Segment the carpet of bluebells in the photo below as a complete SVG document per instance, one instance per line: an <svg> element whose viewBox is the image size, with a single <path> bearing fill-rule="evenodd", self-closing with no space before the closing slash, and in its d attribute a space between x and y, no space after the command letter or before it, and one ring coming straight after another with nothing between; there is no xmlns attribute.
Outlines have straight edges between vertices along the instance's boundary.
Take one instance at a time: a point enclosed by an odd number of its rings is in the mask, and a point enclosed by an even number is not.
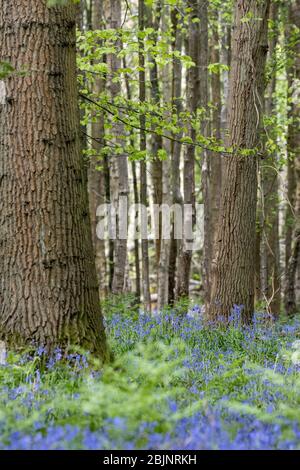
<svg viewBox="0 0 300 470"><path fill-rule="evenodd" d="M186 314L170 311L148 315L121 307L106 312L107 337L114 355L114 362L102 368L87 354L77 351L65 358L59 349L49 358L42 347L19 355L9 355L6 364L0 366L0 449L181 449L300 449L300 318L272 323L266 315L256 314L250 327L240 327L240 309L235 308L229 328L204 324L200 307L193 305Z"/></svg>

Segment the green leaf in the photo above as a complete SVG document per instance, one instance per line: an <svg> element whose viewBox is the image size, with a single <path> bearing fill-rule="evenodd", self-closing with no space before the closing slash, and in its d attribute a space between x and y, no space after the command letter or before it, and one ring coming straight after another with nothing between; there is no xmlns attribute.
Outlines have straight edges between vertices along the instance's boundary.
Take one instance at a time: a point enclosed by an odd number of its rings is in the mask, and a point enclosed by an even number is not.
<svg viewBox="0 0 300 470"><path fill-rule="evenodd" d="M10 75L15 71L14 67L8 62L4 61L5 62L0 62L0 79L2 80L9 76Z"/></svg>
<svg viewBox="0 0 300 470"><path fill-rule="evenodd" d="M167 157L168 155L165 149L159 149L157 153L158 157L161 161L166 160L167 160Z"/></svg>
<svg viewBox="0 0 300 470"><path fill-rule="evenodd" d="M222 71L227 71L229 70L229 66L225 64L217 63L212 63L208 65L208 68L209 72L216 74L221 72Z"/></svg>
<svg viewBox="0 0 300 470"><path fill-rule="evenodd" d="M80 0L47 0L47 7L52 8L50 7L60 6L64 6L68 4L69 3L79 3Z"/></svg>

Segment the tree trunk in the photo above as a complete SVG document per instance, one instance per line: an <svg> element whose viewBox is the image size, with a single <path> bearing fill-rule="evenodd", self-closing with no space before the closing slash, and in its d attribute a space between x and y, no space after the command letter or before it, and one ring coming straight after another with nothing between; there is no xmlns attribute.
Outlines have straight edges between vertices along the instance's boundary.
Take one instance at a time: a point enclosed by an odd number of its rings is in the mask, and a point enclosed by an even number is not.
<svg viewBox="0 0 300 470"><path fill-rule="evenodd" d="M183 137L183 132L179 132L181 133L175 136L176 140L171 143L171 186L172 200L173 204L178 204L182 206L183 202L180 187L180 170L181 150L182 146L178 141ZM174 57L172 67L172 102L177 114L177 118L180 126L180 114L183 110L182 99L182 65L180 60L176 57ZM174 220L172 220L172 224L170 245L169 268L169 281L168 279L169 289L168 302L170 305L174 302L175 296L176 278L176 274L178 251L178 241L175 237L175 233ZM182 48L182 32L178 26L178 11L174 8L171 13L171 18L173 33L172 52L179 51L181 54Z"/></svg>
<svg viewBox="0 0 300 470"><path fill-rule="evenodd" d="M79 30L79 31L84 33L84 32L86 28L86 20L87 16L86 11L86 7L85 2L82 1L84 0L80 0L80 2L75 6L77 7L76 14L76 26ZM84 150L88 147L87 130L86 125L84 124L80 124L81 128L81 145ZM80 123L84 117L85 113L85 111L83 107L81 107L79 113L80 111Z"/></svg>
<svg viewBox="0 0 300 470"><path fill-rule="evenodd" d="M136 298L137 302L140 302L141 292L141 285L140 262L139 245L139 241L136 237L134 240L134 248L135 270L135 282ZM133 184L134 204L139 205L139 195L138 186L137 171L136 162L133 160L131 163L131 168L132 174ZM128 101L130 102L132 98L130 83L128 74L126 74L125 79L126 89ZM130 142L133 149L135 145L135 140L133 132L130 136ZM126 58L124 56L123 60L123 64L125 69L127 68Z"/></svg>
<svg viewBox="0 0 300 470"><path fill-rule="evenodd" d="M134 245L135 267L135 282L136 298L137 302L140 302L141 294L141 281L140 264L139 241L137 238L134 241ZM133 188L134 192L134 202L135 204L139 204L138 184L136 166L136 162L134 161L133 160L131 164L132 166Z"/></svg>
<svg viewBox="0 0 300 470"><path fill-rule="evenodd" d="M104 118L103 114L99 115L99 109L96 115L96 121L93 121L91 125L92 147L93 153L90 159L90 163L88 175L89 202L90 206L90 213L92 232L92 236L95 254L96 270L98 278L100 298L107 296L106 275L105 239L99 239L96 234L97 219L96 214L98 206L106 203L105 178L105 172L104 170L105 162L103 157L100 158L100 153L103 146L104 128ZM94 30L103 28L102 5L102 0L93 0L92 19L92 25ZM96 101L100 101L98 98L105 88L105 82L102 77L96 76L93 85L93 94Z"/></svg>
<svg viewBox="0 0 300 470"><path fill-rule="evenodd" d="M169 237L164 238L162 235L161 243L160 258L158 274L158 298L157 309L160 310L164 308L168 303L168 299L169 267L170 245L170 241ZM170 183L169 179L170 171L170 159L163 160L163 204L169 207L171 202L170 191Z"/></svg>
<svg viewBox="0 0 300 470"><path fill-rule="evenodd" d="M299 312L300 310L300 253L299 251L298 258L296 272L296 277L295 292L296 308Z"/></svg>
<svg viewBox="0 0 300 470"><path fill-rule="evenodd" d="M128 193L128 173L127 156L120 151L111 157L110 166L110 178L111 200L116 209L117 219L117 235L114 246L114 259L112 289L112 294L119 294L124 291L125 279L125 274L127 259L127 241L118 230L121 213L119 213L119 205L121 198L127 199ZM108 54L107 60L110 72L110 78L109 86L112 103L121 94L121 84L117 77L117 73L121 66L121 60L117 53ZM111 29L118 30L121 26L121 4L120 0L110 0L109 5L108 20L108 24ZM125 132L123 124L119 121L113 123L113 130L115 137L116 144L121 151L124 144L124 138ZM117 49L121 49L121 41L118 37L115 44Z"/></svg>
<svg viewBox="0 0 300 470"><path fill-rule="evenodd" d="M168 233L166 237L163 231L163 217L160 217L160 221L161 225L160 230L160 236L161 240L159 265L158 274L158 299L157 306L158 310L162 310L169 302L170 296L169 291L170 273L170 269L169 265L170 261L170 245L171 247L170 233ZM166 159L162 163L162 207L170 208L172 199L170 191L171 192L170 178L172 154L172 147L170 139L166 138L163 138L163 147L166 153ZM173 85L169 86L173 78L172 73L171 64L166 64L163 69L162 74L162 93L164 104L172 103L172 95ZM166 5L165 17L173 19L170 13L169 5ZM163 25L162 35L163 34L168 31L168 21L167 19ZM176 27L173 31L173 35L176 39ZM170 132L165 133L171 137ZM171 280L171 288L174 286ZM174 21L172 25L174 28ZM171 44L167 46L170 48Z"/></svg>
<svg viewBox="0 0 300 470"><path fill-rule="evenodd" d="M194 19L199 19L198 0L192 0L188 3L191 9L189 21L188 44L188 54L196 65L189 68L187 72L187 109L192 115L196 114L197 108L199 101L199 23ZM192 222L190 219L188 224L184 223L184 230L183 239L181 242L178 260L178 273L176 289L176 299L189 296L189 283L192 253L191 244L193 241L186 232L186 227ZM193 214L192 218L194 217L195 209L195 149L194 145L186 145L184 156L184 209L187 210L186 205L189 205L192 209ZM191 122L189 122L188 136L195 142L196 132Z"/></svg>
<svg viewBox="0 0 300 470"><path fill-rule="evenodd" d="M220 55L221 63L227 66L229 68L222 71L222 94L221 117L221 135L222 143L224 144L226 140L228 125L228 109L229 81L229 70L231 66L231 25L228 25L222 16L220 14L221 32L222 35L221 40L221 48ZM221 157L222 182L224 181L225 167L225 159Z"/></svg>
<svg viewBox="0 0 300 470"><path fill-rule="evenodd" d="M146 310L151 310L150 288L149 271L149 260L148 239L143 237L141 242L142 254L142 278L143 296L144 306ZM145 70L145 60L144 39L140 37L139 42L139 99L141 104L146 101ZM140 203L147 208L148 203L147 196L147 173L146 154L145 159L140 162ZM146 125L145 115L140 112L140 151L146 153L146 132L142 129L145 129ZM145 24L145 11L144 0L139 0L138 6L139 8L139 31L143 31ZM145 228L145 229L148 234L147 227Z"/></svg>
<svg viewBox="0 0 300 470"><path fill-rule="evenodd" d="M220 202L222 183L222 178L221 157L219 153L213 153L210 157L210 208L211 214L210 218L211 234L212 239L211 244L211 249L212 251L215 244L217 232L217 227L219 218ZM221 75L219 70L211 74L211 99L213 104L212 117L212 136L220 143L221 135ZM214 64L220 64L220 50L218 24L218 14L216 8L212 13L213 20L212 29L211 52L211 62ZM213 258L213 252L211 252L210 261L210 266Z"/></svg>
<svg viewBox="0 0 300 470"><path fill-rule="evenodd" d="M214 260L211 299L208 309L208 314L211 319L223 318L228 319L235 304L242 308L242 320L247 323L251 320L254 308L254 286L255 266L253 260L253 255L255 247L255 229L257 194L257 158L255 153L258 137L258 131L260 123L259 114L264 78L264 69L267 50L267 24L269 1L251 0L247 1L237 0L235 5L235 28L233 42L232 67L230 77L230 93L228 102L229 116L229 131L228 146L233 148L233 154L226 157L225 172L225 180L222 195L219 228ZM250 155L243 154L243 149L254 149Z"/></svg>
<svg viewBox="0 0 300 470"><path fill-rule="evenodd" d="M261 278L265 280L262 289L267 306L267 311L276 317L280 314L281 294L280 270L279 235L279 205L277 163L277 154L270 154L262 166L262 185L264 201L263 222L262 255L262 264L265 268L265 273ZM278 4L272 2L270 10L270 20L272 21L273 29L269 41L269 56L272 63L276 64L276 46L278 38L278 28L277 24L278 10ZM265 101L265 115L271 119L275 112L274 96L276 89L276 72L273 72L268 85ZM272 136L272 126L267 129L269 135ZM273 139L276 141L276 134Z"/></svg>
<svg viewBox="0 0 300 470"><path fill-rule="evenodd" d="M215 205L215 192L211 192L210 183L210 156L208 151L204 149L202 152L201 173L202 195L204 207L204 234L202 258L202 282L204 293L204 299L209 302L210 296L210 288L212 250L213 232L211 216L212 216L211 209L212 211L211 202ZM200 20L199 35L199 98L199 106L207 112L208 102L208 68L207 70L208 62L208 2L205 0L199 0L199 16ZM207 138L209 122L205 114L201 122L201 135ZM219 157L212 156L216 164ZM213 170L215 171L215 165L213 165Z"/></svg>
<svg viewBox="0 0 300 470"><path fill-rule="evenodd" d="M284 302L286 313L290 316L296 314L296 295L295 288L297 267L299 258L300 246L300 136L299 132L300 110L300 106L299 99L296 95L292 100L290 113L291 121L289 128L288 143L288 155L294 162L294 177L295 184L294 207L292 214L294 220L291 241L290 255L287 263L285 285ZM291 76L289 77L292 90L296 91L300 78L300 41L298 40L295 45L294 54L294 62L290 72ZM290 11L290 24L300 32L300 0L296 0L291 4Z"/></svg>
<svg viewBox="0 0 300 470"><path fill-rule="evenodd" d="M76 39L75 30L76 10L74 6L46 8L46 0L18 0L0 0L0 60L9 62L17 71L26 70L24 75L14 73L0 82L0 162L1 200L0 221L1 232L0 245L0 270L1 274L0 295L0 324L1 338L15 345L35 342L40 345L65 347L76 344L99 354L103 359L106 355L105 336L98 299L98 288L93 253L87 195L87 183L80 150L79 112L77 106L76 67Z"/></svg>
<svg viewBox="0 0 300 470"><path fill-rule="evenodd" d="M153 203L156 205L161 206L162 202L162 161L158 157L158 151L163 148L163 143L162 136L154 133L151 136L151 151L152 157L150 167L152 186ZM154 105L159 106L161 99L159 85L158 68L154 54L149 54L148 60L151 65L149 73L150 75L150 97ZM157 37L159 30L161 14L161 5L159 0L155 10L153 13L151 8L144 7L148 17L147 21L148 27L153 28L153 32L151 36L155 47L157 44ZM158 286L158 274L160 257L161 243L161 216L159 219L158 236L155 240L155 254L157 277L157 288Z"/></svg>

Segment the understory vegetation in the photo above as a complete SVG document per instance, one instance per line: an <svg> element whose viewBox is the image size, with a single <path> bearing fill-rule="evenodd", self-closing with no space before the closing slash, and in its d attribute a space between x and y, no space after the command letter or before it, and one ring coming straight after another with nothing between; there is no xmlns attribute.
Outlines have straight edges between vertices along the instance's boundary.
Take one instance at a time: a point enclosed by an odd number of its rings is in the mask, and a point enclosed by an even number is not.
<svg viewBox="0 0 300 470"><path fill-rule="evenodd" d="M43 348L29 350L18 355L10 353L0 369L1 390L0 421L0 449L238 449L300 449L300 318L273 323L268 315L256 313L249 328L239 324L240 309L236 307L229 328L205 323L201 308L196 304L185 306L187 314L183 315L183 305L161 313L145 314L137 309L129 309L125 298L116 305L106 302L104 309L107 334L114 361L101 368L96 360L79 350L65 357L57 348L49 359Z"/></svg>

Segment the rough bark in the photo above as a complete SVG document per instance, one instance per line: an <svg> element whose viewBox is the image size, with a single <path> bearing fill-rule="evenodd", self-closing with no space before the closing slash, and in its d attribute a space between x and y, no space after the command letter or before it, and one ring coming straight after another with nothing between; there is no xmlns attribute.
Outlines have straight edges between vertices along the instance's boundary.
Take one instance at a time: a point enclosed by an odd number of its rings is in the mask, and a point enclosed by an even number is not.
<svg viewBox="0 0 300 470"><path fill-rule="evenodd" d="M296 271L296 280L295 289L296 305L297 311L300 311L300 253L299 251L298 258L298 259Z"/></svg>
<svg viewBox="0 0 300 470"><path fill-rule="evenodd" d="M263 233L261 247L262 266L264 270L261 277L263 281L262 290L268 312L276 317L280 314L281 294L280 270L279 235L279 206L277 162L277 154L271 153L264 162L262 166L262 189L264 201L263 206ZM273 29L269 39L269 57L275 69L276 57L276 46L278 38L278 28L277 24L278 8L278 4L272 2L270 10L270 20L272 21ZM266 91L265 106L265 115L271 118L275 111L274 97L276 89L276 77L275 72L273 72ZM270 126L267 130L269 135L272 135L272 129ZM273 139L276 140L276 135Z"/></svg>
<svg viewBox="0 0 300 470"><path fill-rule="evenodd" d="M171 183L170 188L172 195L172 203L182 205L183 201L180 187L181 183L180 178L181 145L178 141L182 138L184 132L180 132L176 137L176 142L173 141L171 145ZM172 66L172 94L171 98L174 109L176 112L179 124L180 126L180 114L183 110L182 97L182 66L181 61L174 56ZM169 288L168 303L173 304L175 297L176 277L178 250L178 241L175 237L174 219L172 223L170 246L169 269L169 281L168 279ZM172 9L171 16L171 20L173 33L172 52L178 51L181 52L182 48L182 33L178 26L178 13L177 9Z"/></svg>
<svg viewBox="0 0 300 470"><path fill-rule="evenodd" d="M188 3L191 10L189 21L188 42L188 54L192 59L195 64L195 66L189 68L187 72L187 110L193 115L195 115L199 101L199 23L192 20L199 18L199 6L197 0L192 0ZM189 296L189 282L191 265L192 253L190 245L193 240L188 239L188 234L184 233L180 246L178 261L178 272L176 290L176 299ZM184 205L191 205L194 212L195 208L195 149L194 145L186 145L184 155L184 169L183 173L184 193L183 197L184 201ZM190 121L188 127L188 137L195 141L196 132Z"/></svg>
<svg viewBox="0 0 300 470"><path fill-rule="evenodd" d="M162 235L161 244L160 257L158 275L158 296L157 309L160 310L164 308L168 303L169 289L168 290L169 276L169 268L170 246L170 240L167 236L165 239ZM163 160L163 204L169 206L171 202L170 191L170 182L169 178L170 172L170 159Z"/></svg>
<svg viewBox="0 0 300 470"><path fill-rule="evenodd" d="M221 190L222 186L222 180L221 157L219 153L213 153L210 157L210 206L211 216L210 214L212 236L211 249L212 251L216 240L217 227L219 216ZM211 75L211 99L213 104L212 119L212 136L219 142L221 138L221 75L219 70ZM212 26L211 53L211 61L214 65L220 63L220 43L218 27L218 14L216 10L213 10L212 14L214 22ZM213 257L213 253L211 251L210 263Z"/></svg>
<svg viewBox="0 0 300 470"><path fill-rule="evenodd" d="M242 149L256 149L260 119L260 107L265 62L267 50L267 21L269 6L269 1L251 0L246 2L242 0L237 0L235 4L235 24L232 51L232 66L230 76L230 92L228 101L229 119L229 129L228 146L234 149L233 154L226 158L225 169L225 180L222 195L219 227L215 253L215 258L212 269L212 284L211 301L207 308L208 314L211 319L223 318L228 319L235 304L242 308L242 320L247 323L251 320L254 309L254 285L255 267L253 261L253 255L255 247L255 229L257 194L257 158L254 152L249 155L241 154Z"/></svg>
<svg viewBox="0 0 300 470"><path fill-rule="evenodd" d="M0 330L1 338L13 344L35 342L50 347L77 344L97 353L102 357L106 356L105 336L98 299L98 288L93 254L87 195L87 184L80 148L79 114L77 106L75 25L76 11L75 6L47 8L45 0L0 0L0 60L9 62L17 71L27 69L24 75L14 73L1 81L0 116L0 207L0 270L1 274L0 293Z"/></svg>
<svg viewBox="0 0 300 470"><path fill-rule="evenodd" d="M293 110L289 109L288 115L291 121L288 126L287 143L287 200L285 214L285 268L287 269L288 264L291 254L292 236L294 215L293 210L295 199L295 177L294 154L293 150L294 146L294 137L295 133L293 119ZM288 86L291 90L292 82L292 76L288 71Z"/></svg>
<svg viewBox="0 0 300 470"><path fill-rule="evenodd" d="M225 143L228 126L228 109L227 102L228 104L229 84L229 70L222 70L222 95L221 118L221 134L222 142ZM230 69L231 63L231 26L224 22L224 18L220 14L221 34L221 48L220 55L221 63L225 65ZM222 182L224 179L224 163L225 165L224 158L221 159L222 177Z"/></svg>
<svg viewBox="0 0 300 470"><path fill-rule="evenodd" d="M292 98L290 114L291 120L288 132L288 147L289 157L292 158L294 165L294 171L295 187L294 204L292 213L293 219L293 229L291 237L291 243L290 254L286 269L286 273L284 299L284 304L286 312L290 316L296 314L296 295L295 288L297 267L299 259L300 245L300 137L299 133L300 111L300 107L299 98L296 93ZM292 89L299 83L300 77L300 41L298 40L295 45L294 54L294 62L291 70L289 70ZM291 3L290 12L290 22L293 28L300 32L300 0L297 0Z"/></svg>
<svg viewBox="0 0 300 470"><path fill-rule="evenodd" d="M85 0L80 0L80 2L76 4L77 9L76 12L76 28L84 34L88 27L87 22L88 15L87 12L87 6ZM80 107L80 116L81 138L81 145L83 149L86 149L89 145L87 129L87 125L82 123L85 116L85 111L84 107ZM82 54L81 50L79 53Z"/></svg>

